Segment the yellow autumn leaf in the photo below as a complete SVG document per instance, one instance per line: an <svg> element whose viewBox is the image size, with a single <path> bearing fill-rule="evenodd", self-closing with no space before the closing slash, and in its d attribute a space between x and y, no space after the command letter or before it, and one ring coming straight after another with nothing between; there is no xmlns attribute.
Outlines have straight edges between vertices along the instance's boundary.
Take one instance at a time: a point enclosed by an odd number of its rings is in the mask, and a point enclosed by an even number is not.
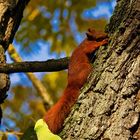
<svg viewBox="0 0 140 140"><path fill-rule="evenodd" d="M60 76L58 72L56 72L46 75L46 77L48 80L50 84L50 86L52 89L56 88L56 81L58 77L59 79L59 75Z"/></svg>
<svg viewBox="0 0 140 140"><path fill-rule="evenodd" d="M30 21L32 21L37 17L35 16L39 15L40 11L38 9L34 9L28 17L29 22Z"/></svg>

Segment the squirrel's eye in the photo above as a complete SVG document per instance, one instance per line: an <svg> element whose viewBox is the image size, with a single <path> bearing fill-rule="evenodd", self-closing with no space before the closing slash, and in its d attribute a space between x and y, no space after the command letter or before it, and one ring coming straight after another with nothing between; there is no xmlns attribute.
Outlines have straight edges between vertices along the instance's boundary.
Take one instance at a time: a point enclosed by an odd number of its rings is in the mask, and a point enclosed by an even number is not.
<svg viewBox="0 0 140 140"><path fill-rule="evenodd" d="M96 41L99 42L103 40L105 38L97 38Z"/></svg>

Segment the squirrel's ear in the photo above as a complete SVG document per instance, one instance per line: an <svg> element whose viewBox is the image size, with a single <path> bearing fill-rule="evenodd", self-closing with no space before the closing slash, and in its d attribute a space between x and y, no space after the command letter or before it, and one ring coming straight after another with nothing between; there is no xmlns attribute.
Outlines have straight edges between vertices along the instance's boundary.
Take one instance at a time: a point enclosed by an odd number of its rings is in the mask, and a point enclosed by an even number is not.
<svg viewBox="0 0 140 140"><path fill-rule="evenodd" d="M87 39L90 40L96 40L96 37L94 33L97 32L93 29L91 28L90 27L86 33Z"/></svg>

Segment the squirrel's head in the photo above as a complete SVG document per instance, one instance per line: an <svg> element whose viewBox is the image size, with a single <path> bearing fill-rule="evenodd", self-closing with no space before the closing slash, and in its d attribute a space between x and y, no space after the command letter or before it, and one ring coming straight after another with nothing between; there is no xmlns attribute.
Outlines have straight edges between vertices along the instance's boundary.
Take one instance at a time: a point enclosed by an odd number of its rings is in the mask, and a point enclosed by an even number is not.
<svg viewBox="0 0 140 140"><path fill-rule="evenodd" d="M87 39L92 41L93 40L97 41L101 41L106 38L108 38L108 35L106 33L99 31L94 30L96 29L90 28L89 28L86 34L87 35Z"/></svg>

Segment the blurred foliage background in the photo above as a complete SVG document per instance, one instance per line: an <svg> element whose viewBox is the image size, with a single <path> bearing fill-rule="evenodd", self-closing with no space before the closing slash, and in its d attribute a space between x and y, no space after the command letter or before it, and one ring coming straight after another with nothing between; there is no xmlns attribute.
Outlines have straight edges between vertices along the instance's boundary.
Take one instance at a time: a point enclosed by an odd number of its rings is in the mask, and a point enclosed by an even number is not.
<svg viewBox="0 0 140 140"><path fill-rule="evenodd" d="M85 36L85 33L89 27L93 27L98 30L103 30L109 19L113 11L115 4L115 0L86 0L88 1L80 0L81 1L73 0L53 0L45 1L39 0L33 1L31 0L29 4L26 8L24 12L24 16L21 24L17 33L15 37L14 44L19 54L22 56L23 60L33 61L34 60L40 61L45 60L52 58L57 58L66 56L70 56L73 49L82 41ZM38 119L42 117L45 112L45 108L44 107L41 99L38 95L32 84L23 72L18 74L11 74L11 85L10 89L8 93L8 97L3 106L3 122L1 128L1 132L8 132L8 140L16 140L20 137L21 133L16 133L17 131L22 133L31 125ZM36 75L42 82L46 88L48 93L52 96L55 102L56 102L61 95L67 83L67 71L60 71L62 72L46 73L36 73ZM10 58L7 53L8 62L12 62Z"/></svg>

